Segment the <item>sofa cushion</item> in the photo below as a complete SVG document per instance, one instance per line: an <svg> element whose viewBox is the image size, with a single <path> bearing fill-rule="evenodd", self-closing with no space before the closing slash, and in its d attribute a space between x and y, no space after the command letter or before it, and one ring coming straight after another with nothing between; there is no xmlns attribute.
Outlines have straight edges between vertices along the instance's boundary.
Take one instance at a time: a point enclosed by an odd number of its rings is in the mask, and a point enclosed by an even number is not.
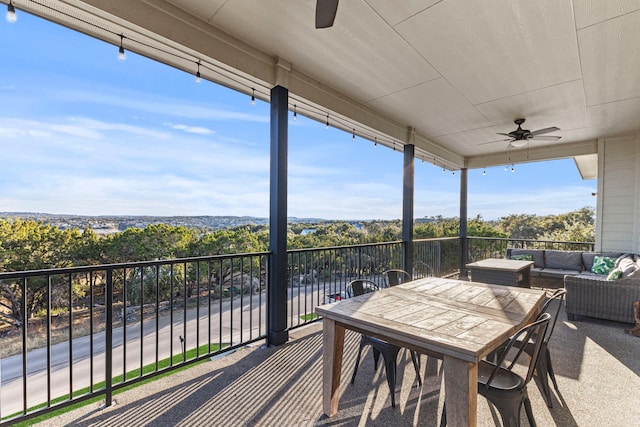
<svg viewBox="0 0 640 427"><path fill-rule="evenodd" d="M595 256L594 259L593 265L591 270L592 272L606 276L614 267L616 259L611 257L599 256Z"/></svg>
<svg viewBox="0 0 640 427"><path fill-rule="evenodd" d="M613 258L617 258L622 255L621 253L611 252L582 252L582 261L584 265L584 269L587 271L591 271L592 269L594 258L596 256L605 256Z"/></svg>
<svg viewBox="0 0 640 427"><path fill-rule="evenodd" d="M511 249L510 259L514 259L513 256L516 255L524 255L528 254L532 256L532 260L534 261L534 268L545 268L544 259L544 250L528 249Z"/></svg>
<svg viewBox="0 0 640 427"><path fill-rule="evenodd" d="M531 261L533 261L533 256L530 254L519 254L513 255L512 253L511 258L512 260Z"/></svg>
<svg viewBox="0 0 640 427"><path fill-rule="evenodd" d="M530 271L530 277L540 277L541 273L543 269L542 268L538 268L532 267Z"/></svg>
<svg viewBox="0 0 640 427"><path fill-rule="evenodd" d="M576 275L581 274L579 270L560 269L550 268L544 268L541 272L541 277L555 278L559 279L563 279L565 275Z"/></svg>
<svg viewBox="0 0 640 427"><path fill-rule="evenodd" d="M573 251L545 250L545 268L571 270L578 271L582 271L583 267L582 260L582 252Z"/></svg>

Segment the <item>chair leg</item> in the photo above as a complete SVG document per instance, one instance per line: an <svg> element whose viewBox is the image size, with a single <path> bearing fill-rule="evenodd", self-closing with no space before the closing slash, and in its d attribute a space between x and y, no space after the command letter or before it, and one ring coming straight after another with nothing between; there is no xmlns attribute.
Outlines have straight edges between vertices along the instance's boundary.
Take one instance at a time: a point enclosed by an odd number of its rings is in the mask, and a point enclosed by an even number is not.
<svg viewBox="0 0 640 427"><path fill-rule="evenodd" d="M548 380L548 377L550 374L548 362L550 361L548 350L545 346L540 351L547 354L540 354L536 364L536 369L538 376L541 392L545 401L546 405L550 408L552 408L552 401L550 388Z"/></svg>
<svg viewBox="0 0 640 427"><path fill-rule="evenodd" d="M441 416L440 427L445 427L447 423L446 408L446 402L443 406L442 414Z"/></svg>
<svg viewBox="0 0 640 427"><path fill-rule="evenodd" d="M546 354L548 371L554 385L554 388L559 392L558 384L557 383L553 369L551 361L550 352L547 350Z"/></svg>
<svg viewBox="0 0 640 427"><path fill-rule="evenodd" d="M531 403L528 397L525 397L524 404L525 410L529 423L531 427L536 427L535 418L534 420Z"/></svg>
<svg viewBox="0 0 640 427"><path fill-rule="evenodd" d="M397 363L396 358L391 354L384 356L390 356L385 359L385 363L386 377L390 392L391 398L392 407L395 408L395 395L396 377ZM395 354L397 357L397 352Z"/></svg>
<svg viewBox="0 0 640 427"><path fill-rule="evenodd" d="M410 350L412 361L416 374L417 382L418 380L418 386L422 387L422 382L420 370L420 356L416 351L412 350Z"/></svg>
<svg viewBox="0 0 640 427"><path fill-rule="evenodd" d="M354 384L360 361L363 348L365 344L364 337L362 337L360 343L357 356L354 370L352 376L351 380L351 384Z"/></svg>

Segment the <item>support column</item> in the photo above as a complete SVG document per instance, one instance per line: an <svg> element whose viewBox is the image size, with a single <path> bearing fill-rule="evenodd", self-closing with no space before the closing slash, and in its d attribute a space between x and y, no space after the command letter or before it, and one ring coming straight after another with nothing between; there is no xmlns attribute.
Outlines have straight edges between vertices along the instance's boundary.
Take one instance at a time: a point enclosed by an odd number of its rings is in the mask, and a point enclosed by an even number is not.
<svg viewBox="0 0 640 427"><path fill-rule="evenodd" d="M467 231L467 194L468 172L467 168L461 168L460 173L461 178L460 179L460 248L461 252L460 261L460 278L462 279L467 277L467 273L466 269L468 248Z"/></svg>
<svg viewBox="0 0 640 427"><path fill-rule="evenodd" d="M403 202L402 225L403 257L403 269L413 276L413 244L414 222L414 167L415 145L411 144L404 145L403 180Z"/></svg>
<svg viewBox="0 0 640 427"><path fill-rule="evenodd" d="M268 300L268 335L267 340L269 346L277 346L286 343L288 339L287 322L287 193L288 129L288 89L281 86L275 86L271 91L270 148L270 228L270 253Z"/></svg>

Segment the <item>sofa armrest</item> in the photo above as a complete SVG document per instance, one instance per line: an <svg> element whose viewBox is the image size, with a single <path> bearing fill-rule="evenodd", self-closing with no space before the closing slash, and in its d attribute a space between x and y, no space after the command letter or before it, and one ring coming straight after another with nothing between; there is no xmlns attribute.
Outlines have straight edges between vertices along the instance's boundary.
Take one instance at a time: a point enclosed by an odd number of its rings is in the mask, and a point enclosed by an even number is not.
<svg viewBox="0 0 640 427"><path fill-rule="evenodd" d="M608 281L605 277L597 278L580 275L564 277L564 285L567 292L566 297L566 311L568 316L580 315L630 323L635 323L632 303L640 299L640 277L633 277L623 278L613 281Z"/></svg>

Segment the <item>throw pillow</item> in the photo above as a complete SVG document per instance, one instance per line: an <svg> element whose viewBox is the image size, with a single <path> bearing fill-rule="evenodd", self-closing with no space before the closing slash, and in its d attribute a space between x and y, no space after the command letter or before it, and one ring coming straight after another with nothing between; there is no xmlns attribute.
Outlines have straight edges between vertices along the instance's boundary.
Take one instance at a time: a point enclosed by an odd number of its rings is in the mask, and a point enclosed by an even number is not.
<svg viewBox="0 0 640 427"><path fill-rule="evenodd" d="M530 254L522 254L518 255L512 255L511 258L513 260L529 261L533 261L533 256Z"/></svg>
<svg viewBox="0 0 640 427"><path fill-rule="evenodd" d="M613 268L615 263L616 259L614 258L599 256L595 256L593 265L591 271L597 274L604 275L608 275Z"/></svg>
<svg viewBox="0 0 640 427"><path fill-rule="evenodd" d="M608 274L607 279L609 281L613 281L620 278L622 275L622 271L620 270L621 269L615 268Z"/></svg>
<svg viewBox="0 0 640 427"><path fill-rule="evenodd" d="M618 261L617 269L621 270L622 274L622 277L627 277L636 271L638 268L637 264L633 262L632 256L628 256Z"/></svg>

